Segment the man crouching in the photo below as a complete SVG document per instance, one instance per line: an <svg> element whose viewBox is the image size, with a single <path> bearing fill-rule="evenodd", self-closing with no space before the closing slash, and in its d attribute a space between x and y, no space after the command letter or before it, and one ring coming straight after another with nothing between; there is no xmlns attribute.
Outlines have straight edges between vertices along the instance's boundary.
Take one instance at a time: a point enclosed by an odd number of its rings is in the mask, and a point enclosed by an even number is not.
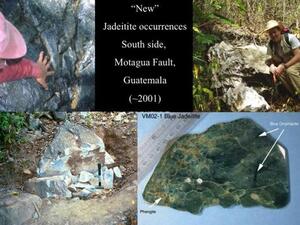
<svg viewBox="0 0 300 225"><path fill-rule="evenodd" d="M283 25L274 20L270 20L267 24L267 28L263 31L268 33L270 39L267 50L267 54L272 57L266 61L267 66L268 65L273 76L274 83L279 79L280 79L289 92L293 95L299 95L300 93L300 42L295 35L289 33L285 33Z"/></svg>

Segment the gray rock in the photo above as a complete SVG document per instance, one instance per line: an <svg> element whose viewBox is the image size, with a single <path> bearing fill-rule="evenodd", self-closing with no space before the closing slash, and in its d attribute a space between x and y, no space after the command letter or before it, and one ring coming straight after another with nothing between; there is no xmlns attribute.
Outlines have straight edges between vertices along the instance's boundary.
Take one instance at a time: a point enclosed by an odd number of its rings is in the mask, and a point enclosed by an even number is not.
<svg viewBox="0 0 300 225"><path fill-rule="evenodd" d="M82 183L88 182L95 177L94 176L93 174L86 171L81 171L80 174L79 178L79 182L84 182Z"/></svg>
<svg viewBox="0 0 300 225"><path fill-rule="evenodd" d="M36 194L42 198L48 198L60 196L61 197L71 198L72 196L71 192L69 191L65 182L64 181L64 176L51 176L53 177L34 178L27 180L24 185L24 190L25 190L30 193Z"/></svg>
<svg viewBox="0 0 300 225"><path fill-rule="evenodd" d="M114 167L113 169L114 173L117 178L122 178L122 174L120 169L118 168L120 167Z"/></svg>
<svg viewBox="0 0 300 225"><path fill-rule="evenodd" d="M51 144L47 148L41 158L37 172L38 176L42 177L45 176L61 175L66 174L79 175L81 171L85 171L95 174L98 170L98 164L111 164L115 162L110 155L105 151L105 147L102 139L99 137L92 131L80 125L77 125L66 121L65 124L60 126L59 130Z"/></svg>
<svg viewBox="0 0 300 225"><path fill-rule="evenodd" d="M67 117L67 113L65 112L54 112L52 113L55 120L58 121L65 121Z"/></svg>
<svg viewBox="0 0 300 225"><path fill-rule="evenodd" d="M39 119L34 117L33 114L31 114L29 115L28 124L29 125L28 128L30 130L36 130L40 129L42 124L40 120Z"/></svg>
<svg viewBox="0 0 300 225"><path fill-rule="evenodd" d="M8 195L4 198L0 198L0 225L20 225L33 218L34 218L36 210L34 204L39 208L40 208L42 204L42 200L39 196L27 193L20 193L18 196ZM10 204L5 204L5 202L10 202Z"/></svg>
<svg viewBox="0 0 300 225"><path fill-rule="evenodd" d="M261 111L266 111L271 108L270 107L263 97L258 94L254 89L250 87L246 87L242 82L240 85L234 88L229 88L227 92L226 92L224 96L224 100L227 104L231 106L231 110L234 111L248 111L252 112Z"/></svg>
<svg viewBox="0 0 300 225"><path fill-rule="evenodd" d="M86 189L82 189L84 190L81 190L79 194L80 198L87 199L92 192Z"/></svg>
<svg viewBox="0 0 300 225"><path fill-rule="evenodd" d="M113 169L109 169L105 166L104 165L101 169L101 186L105 189L112 189L113 187L113 182L114 174Z"/></svg>
<svg viewBox="0 0 300 225"><path fill-rule="evenodd" d="M86 189L91 191L95 189L95 186L91 185L92 184L82 183L76 183L74 186L77 188L82 189Z"/></svg>
<svg viewBox="0 0 300 225"><path fill-rule="evenodd" d="M264 46L257 46L252 44L239 46L226 43L224 41L215 45L209 49L208 54L209 60L211 64L213 77L212 78L212 89L218 89L225 94L224 99L226 104L233 110L239 105L239 111L264 111L269 107L263 96L267 92L271 93L272 85L271 77L269 74L269 68L265 65L265 61L268 57L266 53L268 49ZM247 104L240 103L236 103L237 97L235 96L243 97L250 96L250 92L253 100L242 99L241 102L247 102ZM260 102L256 103L253 99L259 99ZM246 89L240 87L247 87Z"/></svg>
<svg viewBox="0 0 300 225"><path fill-rule="evenodd" d="M38 0L11 0L1 2L0 9L4 14L22 33L26 41L28 49L28 53L26 57L33 59L37 58L39 52L43 50L51 56L52 65L55 70L55 75L48 78L49 87L49 91L45 91L32 78L6 83L0 84L0 111L42 111L75 110L90 110L94 108L95 96L95 34L95 5L89 0L70 1L66 0L54 0L50 1Z"/></svg>

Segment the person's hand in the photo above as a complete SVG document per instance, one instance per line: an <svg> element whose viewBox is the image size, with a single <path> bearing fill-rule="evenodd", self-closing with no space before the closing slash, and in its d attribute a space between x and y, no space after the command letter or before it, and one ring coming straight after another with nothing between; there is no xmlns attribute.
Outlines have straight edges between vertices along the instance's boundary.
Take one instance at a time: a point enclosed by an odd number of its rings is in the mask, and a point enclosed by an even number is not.
<svg viewBox="0 0 300 225"><path fill-rule="evenodd" d="M47 77L54 74L54 71L52 70L50 70L50 65L51 63L47 56L45 56L43 50L41 53L40 51L39 57L37 61L37 63L39 66L41 70L41 74L40 77L36 78L36 80L39 84L45 88L45 90L48 90L48 86L46 80Z"/></svg>
<svg viewBox="0 0 300 225"><path fill-rule="evenodd" d="M276 76L280 76L284 73L285 69L284 64L281 64L276 68L275 73Z"/></svg>
<svg viewBox="0 0 300 225"><path fill-rule="evenodd" d="M276 83L277 81L276 77L275 72L277 68L273 63L271 66L270 64L269 70L272 75L273 79L273 82Z"/></svg>

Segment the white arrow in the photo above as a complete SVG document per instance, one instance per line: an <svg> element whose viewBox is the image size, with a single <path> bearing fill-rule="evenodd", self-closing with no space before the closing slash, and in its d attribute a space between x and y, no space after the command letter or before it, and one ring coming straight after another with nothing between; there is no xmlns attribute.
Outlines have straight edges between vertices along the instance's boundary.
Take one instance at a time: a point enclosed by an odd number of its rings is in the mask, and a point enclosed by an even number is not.
<svg viewBox="0 0 300 225"><path fill-rule="evenodd" d="M149 206L152 207L158 204L161 200L161 198L160 198L156 200L155 201L152 205Z"/></svg>
<svg viewBox="0 0 300 225"><path fill-rule="evenodd" d="M266 160L270 154L273 149L280 138L284 131L284 129L283 129L280 134L277 138L275 142L274 143L266 156L262 162L262 163L259 164L257 171L257 172L265 165L263 165Z"/></svg>
<svg viewBox="0 0 300 225"><path fill-rule="evenodd" d="M279 128L275 128L277 129L274 129L270 131L264 132L259 135L259 137L263 137L268 135L267 134L277 131Z"/></svg>

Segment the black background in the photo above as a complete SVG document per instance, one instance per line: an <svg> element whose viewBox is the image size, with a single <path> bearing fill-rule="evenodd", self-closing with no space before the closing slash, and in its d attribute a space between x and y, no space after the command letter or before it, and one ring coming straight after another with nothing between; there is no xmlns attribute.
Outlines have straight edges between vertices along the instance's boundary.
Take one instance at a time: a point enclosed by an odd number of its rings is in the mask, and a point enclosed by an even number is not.
<svg viewBox="0 0 300 225"><path fill-rule="evenodd" d="M120 1L110 1L96 2L96 110L101 111L192 111L192 7L192 2L188 1L183 1L179 2L168 0L124 0ZM186 31L147 31L143 32L139 31L103 31L104 22L111 23L115 23L128 22L136 24L186 24L188 28ZM134 69L136 68L113 67L114 59L119 57L135 59L150 59L154 57L163 59L169 57L173 59L176 64L176 68L169 68L157 67ZM126 75L152 77L162 75L168 79L168 85L123 85L123 77ZM167 50L157 49L121 49L121 40L135 41L160 40L164 42L167 47ZM130 94L159 94L162 98L161 104L151 103L140 103L130 104L128 99ZM146 6L161 5L152 13L136 13L130 6L133 4L142 4Z"/></svg>

